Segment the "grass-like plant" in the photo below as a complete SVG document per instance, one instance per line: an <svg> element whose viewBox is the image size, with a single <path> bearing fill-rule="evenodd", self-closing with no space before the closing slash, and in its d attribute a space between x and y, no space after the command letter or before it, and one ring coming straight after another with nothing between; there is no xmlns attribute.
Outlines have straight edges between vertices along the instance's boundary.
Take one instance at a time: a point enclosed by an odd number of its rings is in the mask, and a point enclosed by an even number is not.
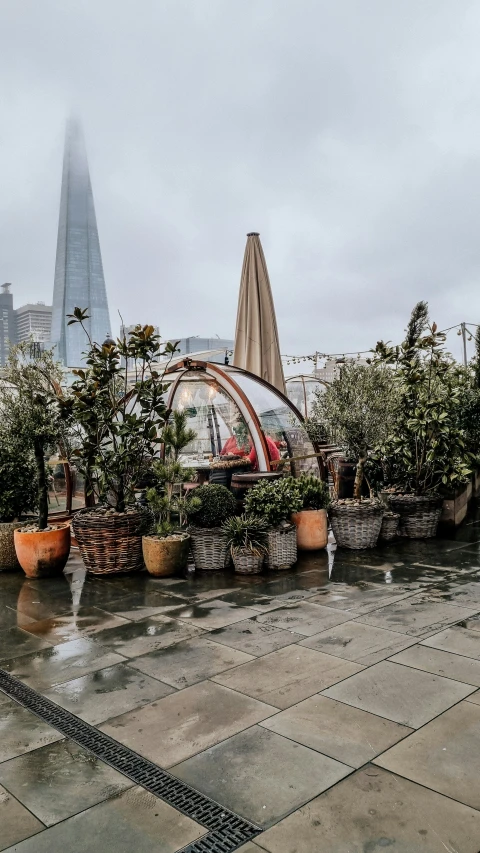
<svg viewBox="0 0 480 853"><path fill-rule="evenodd" d="M227 544L231 551L232 555L242 550L246 550L258 557L267 552L267 539L268 523L264 518L245 515L239 516L233 516L223 523L222 528L226 538Z"/></svg>

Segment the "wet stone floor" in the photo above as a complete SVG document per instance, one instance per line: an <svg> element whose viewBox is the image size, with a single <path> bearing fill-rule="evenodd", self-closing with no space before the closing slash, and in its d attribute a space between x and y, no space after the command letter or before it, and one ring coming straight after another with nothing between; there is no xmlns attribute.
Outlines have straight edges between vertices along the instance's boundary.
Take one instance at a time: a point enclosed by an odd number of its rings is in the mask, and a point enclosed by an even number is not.
<svg viewBox="0 0 480 853"><path fill-rule="evenodd" d="M73 550L64 577L30 582L20 573L0 572L0 667L34 690L260 828L258 836L240 848L243 853L375 853L385 849L392 853L480 853L480 517L477 513L449 538L415 542L405 540L367 552L324 551L301 557L294 571L250 577L215 572L161 580L144 573L103 579L86 576L78 553ZM207 829L100 760L0 691L0 849L22 853L175 853L206 835Z"/></svg>

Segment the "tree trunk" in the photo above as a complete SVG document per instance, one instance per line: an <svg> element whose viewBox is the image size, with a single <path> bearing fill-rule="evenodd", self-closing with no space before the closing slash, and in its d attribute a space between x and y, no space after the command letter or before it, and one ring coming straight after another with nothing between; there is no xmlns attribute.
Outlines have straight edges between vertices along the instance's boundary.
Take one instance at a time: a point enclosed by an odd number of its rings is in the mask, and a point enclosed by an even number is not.
<svg viewBox="0 0 480 853"><path fill-rule="evenodd" d="M36 438L34 444L34 449L37 471L38 505L38 526L41 531L48 526L48 487L45 469L45 457L43 444L40 439Z"/></svg>
<svg viewBox="0 0 480 853"><path fill-rule="evenodd" d="M354 484L354 498L360 500L361 498L362 488L364 473L364 468L366 460L366 456L360 456L357 463L355 479Z"/></svg>

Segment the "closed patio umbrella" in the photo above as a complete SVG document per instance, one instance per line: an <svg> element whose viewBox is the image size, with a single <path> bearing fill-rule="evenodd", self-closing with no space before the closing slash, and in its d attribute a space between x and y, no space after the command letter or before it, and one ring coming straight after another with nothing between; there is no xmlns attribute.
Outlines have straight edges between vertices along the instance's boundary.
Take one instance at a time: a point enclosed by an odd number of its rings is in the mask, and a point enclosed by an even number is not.
<svg viewBox="0 0 480 853"><path fill-rule="evenodd" d="M258 233L248 233L247 238L240 287L236 327L233 365L251 372L264 379L285 394L285 382L280 353L279 341L273 300L265 258Z"/></svg>

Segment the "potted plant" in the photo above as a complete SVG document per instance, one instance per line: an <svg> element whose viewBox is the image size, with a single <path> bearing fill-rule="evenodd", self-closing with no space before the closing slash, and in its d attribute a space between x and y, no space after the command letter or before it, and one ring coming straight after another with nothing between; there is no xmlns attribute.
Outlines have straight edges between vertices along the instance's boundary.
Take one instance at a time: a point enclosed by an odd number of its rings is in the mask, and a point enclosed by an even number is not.
<svg viewBox="0 0 480 853"><path fill-rule="evenodd" d="M289 569L297 560L297 542L296 527L290 520L292 514L302 509L303 502L298 481L291 477L271 481L261 481L252 488L245 497L245 511L247 515L265 519L267 523L267 545L266 566L271 569L278 570Z"/></svg>
<svg viewBox="0 0 480 853"><path fill-rule="evenodd" d="M318 478L311 475L302 475L296 482L300 490L302 501L302 507L298 512L293 512L291 518L297 529L297 545L300 550L317 550L326 547L328 540L328 530L327 509L330 503L328 484Z"/></svg>
<svg viewBox="0 0 480 853"><path fill-rule="evenodd" d="M391 541L399 535L399 528L400 514L387 510L383 515L379 538L381 541Z"/></svg>
<svg viewBox="0 0 480 853"><path fill-rule="evenodd" d="M194 495L188 499L186 509L188 519L190 523L189 531L192 539L192 550L196 570L223 570L229 563L229 553L222 524L235 513L236 502L231 492L225 486L214 484L205 484L194 490Z"/></svg>
<svg viewBox="0 0 480 853"><path fill-rule="evenodd" d="M85 326L87 311L76 308L69 322L81 324L89 342L85 368L75 370L76 380L72 386L68 414L77 427L77 447L72 451L77 467L85 479L87 495L93 505L75 514L72 527L88 573L104 575L143 570L142 535L151 531L154 519L151 510L138 504L135 495L138 483L149 461L158 454L166 412L164 397L165 388L162 381L165 368L159 369L157 361L161 355L171 356L175 351L175 345L167 343L163 349L152 325L139 326L116 342L108 338L102 345L92 341Z"/></svg>
<svg viewBox="0 0 480 853"><path fill-rule="evenodd" d="M54 360L51 350L39 352L27 341L11 349L8 361L2 377L2 389L1 408L4 422L16 432L17 438L27 455L32 452L35 462L38 517L36 523L14 530L15 551L19 562L27 577L36 578L54 575L62 572L68 559L70 548L70 528L68 524L48 525L48 482L46 470L47 452L66 440L67 432L61 409L62 393L61 384L63 377L61 368Z"/></svg>
<svg viewBox="0 0 480 853"><path fill-rule="evenodd" d="M19 439L17 429L12 428L12 424L4 420L0 428L0 571L20 569L14 546L14 530L24 526L25 522L20 521L21 516L36 510L38 498L35 481L36 475L35 461L32 452L25 448Z"/></svg>
<svg viewBox="0 0 480 853"><path fill-rule="evenodd" d="M178 410L173 412L172 422L164 428L162 435L164 458L153 463L152 472L156 480L156 485L147 491L147 501L156 518L155 533L142 536L142 548L145 565L150 574L161 577L173 575L186 568L191 537L185 532L186 518L186 499L181 493L181 483L192 479L194 471L182 467L179 461L179 454L196 436L195 431L187 428L187 414ZM199 502L193 494L190 500L190 505L199 507Z"/></svg>
<svg viewBox="0 0 480 853"><path fill-rule="evenodd" d="M471 457L465 444L465 433L459 421L459 411L463 390L461 370L444 349L445 335L439 332L435 323L428 325L427 303L419 303L412 313L406 339L401 347L393 348L381 342L376 346L377 357L394 367L393 373L399 392L396 416L390 433L379 449L379 456L383 461L388 483L394 490L389 500L392 511L400 514L400 532L411 538L435 537L442 508L444 493L469 479L471 474Z"/></svg>
<svg viewBox="0 0 480 853"><path fill-rule="evenodd" d="M230 517L223 525L223 529L227 546L230 550L236 572L243 574L257 574L262 571L264 559L267 551L267 533L268 525L265 519L258 517L246 515Z"/></svg>

